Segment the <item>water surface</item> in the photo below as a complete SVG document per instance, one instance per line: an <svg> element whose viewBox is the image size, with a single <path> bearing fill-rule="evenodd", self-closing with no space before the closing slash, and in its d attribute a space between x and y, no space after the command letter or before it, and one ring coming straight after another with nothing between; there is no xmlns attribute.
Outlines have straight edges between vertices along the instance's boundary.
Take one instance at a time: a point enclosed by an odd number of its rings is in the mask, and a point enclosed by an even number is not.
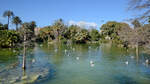
<svg viewBox="0 0 150 84"><path fill-rule="evenodd" d="M100 45L93 44L93 45L82 44L78 45L66 45L58 44L52 45L40 44L36 44L35 47L31 48L27 48L27 56L26 64L27 68L25 73L27 73L25 75L29 76L36 73L36 74L40 73L46 69L49 71L48 76L44 80L36 82L36 84L150 84L150 66L145 63L145 60L150 58L150 56L141 52L139 52L139 56L136 55L134 50L131 50L127 51L126 49L122 48L118 48L111 45L106 44ZM5 50L1 49L0 52L0 79L4 81L4 79L7 79L7 81L13 77L20 76L22 76L22 72L23 72L21 67L22 63L22 50L6 49ZM16 54L17 51L20 54ZM5 84L6 80L3 83ZM7 54L5 53L3 52L7 52Z"/></svg>

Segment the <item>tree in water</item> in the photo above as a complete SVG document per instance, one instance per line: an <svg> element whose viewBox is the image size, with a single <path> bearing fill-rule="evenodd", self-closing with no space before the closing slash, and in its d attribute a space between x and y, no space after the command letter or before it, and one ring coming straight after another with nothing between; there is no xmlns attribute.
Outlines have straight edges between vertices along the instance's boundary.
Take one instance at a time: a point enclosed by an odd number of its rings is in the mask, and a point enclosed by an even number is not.
<svg viewBox="0 0 150 84"><path fill-rule="evenodd" d="M26 31L26 39L27 41L31 41L31 39L35 36L34 31L34 30L36 26L36 25L35 21L31 21L33 22L27 22L23 23L21 28L19 30L21 34L21 36L25 36L24 35L24 31ZM24 37L22 37L22 38L23 38Z"/></svg>
<svg viewBox="0 0 150 84"><path fill-rule="evenodd" d="M3 17L8 17L8 30L9 28L9 22L10 18L14 16L14 13L12 11L8 10L3 13Z"/></svg>
<svg viewBox="0 0 150 84"><path fill-rule="evenodd" d="M27 31L26 29L28 28L28 24L26 23L25 23L21 26L23 26L24 34L23 33L24 37L24 45L23 56L23 60L22 69L25 70L26 68L26 39L27 33L26 35Z"/></svg>

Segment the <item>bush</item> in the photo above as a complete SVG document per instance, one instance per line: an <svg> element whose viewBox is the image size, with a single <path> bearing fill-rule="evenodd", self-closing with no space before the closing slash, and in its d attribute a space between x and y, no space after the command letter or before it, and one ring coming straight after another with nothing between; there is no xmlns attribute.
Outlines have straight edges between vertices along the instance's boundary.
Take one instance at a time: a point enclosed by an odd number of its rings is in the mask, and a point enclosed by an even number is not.
<svg viewBox="0 0 150 84"><path fill-rule="evenodd" d="M15 32L17 31L9 30L0 30L0 47L11 47L16 46L14 45L20 41L19 39L20 37L19 38L19 33Z"/></svg>

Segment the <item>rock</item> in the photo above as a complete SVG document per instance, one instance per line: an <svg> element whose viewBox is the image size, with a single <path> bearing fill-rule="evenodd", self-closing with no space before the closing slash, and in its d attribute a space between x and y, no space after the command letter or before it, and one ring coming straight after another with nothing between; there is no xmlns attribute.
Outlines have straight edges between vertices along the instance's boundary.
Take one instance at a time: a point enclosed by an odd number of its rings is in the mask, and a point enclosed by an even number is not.
<svg viewBox="0 0 150 84"><path fill-rule="evenodd" d="M0 78L0 84L2 83L3 84L4 81L4 84L27 84L39 82L46 79L48 77L49 73L49 68L36 68L34 71L34 69L30 71L29 70L29 74L28 72L25 76L20 75L16 72L19 72L15 70L17 69L11 69L11 75L10 73L9 75L10 70L9 72L7 71L4 72L8 72L6 73L1 74L2 78L1 77ZM4 78L5 76L5 79L2 79Z"/></svg>
<svg viewBox="0 0 150 84"><path fill-rule="evenodd" d="M20 79L25 80L27 79L27 76L24 76Z"/></svg>
<svg viewBox="0 0 150 84"><path fill-rule="evenodd" d="M29 83L33 83L37 80L39 80L37 79L41 76L40 75L36 75L31 77L30 78L28 82Z"/></svg>
<svg viewBox="0 0 150 84"><path fill-rule="evenodd" d="M16 80L12 80L8 82L11 83L11 84L16 82Z"/></svg>
<svg viewBox="0 0 150 84"><path fill-rule="evenodd" d="M13 78L8 82L13 83L14 83L20 80L20 77L15 77Z"/></svg>

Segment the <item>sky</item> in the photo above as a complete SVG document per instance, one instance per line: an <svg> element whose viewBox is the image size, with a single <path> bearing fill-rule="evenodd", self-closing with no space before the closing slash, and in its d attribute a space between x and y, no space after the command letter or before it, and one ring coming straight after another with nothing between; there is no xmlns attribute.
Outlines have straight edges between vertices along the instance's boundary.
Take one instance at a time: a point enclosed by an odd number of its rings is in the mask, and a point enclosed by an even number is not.
<svg viewBox="0 0 150 84"><path fill-rule="evenodd" d="M127 9L128 0L1 0L0 3L0 22L5 23L7 23L7 18L2 17L4 11L9 10L13 11L15 15L21 17L22 21L25 22L36 21L38 27L42 27L53 24L56 19L62 18L66 24L71 25L71 24L84 25L92 26L98 28L103 24L107 22L108 21L116 21L120 22L124 21L129 18L133 16L132 15L129 11L125 10ZM13 25L11 25L11 28L16 27Z"/></svg>

